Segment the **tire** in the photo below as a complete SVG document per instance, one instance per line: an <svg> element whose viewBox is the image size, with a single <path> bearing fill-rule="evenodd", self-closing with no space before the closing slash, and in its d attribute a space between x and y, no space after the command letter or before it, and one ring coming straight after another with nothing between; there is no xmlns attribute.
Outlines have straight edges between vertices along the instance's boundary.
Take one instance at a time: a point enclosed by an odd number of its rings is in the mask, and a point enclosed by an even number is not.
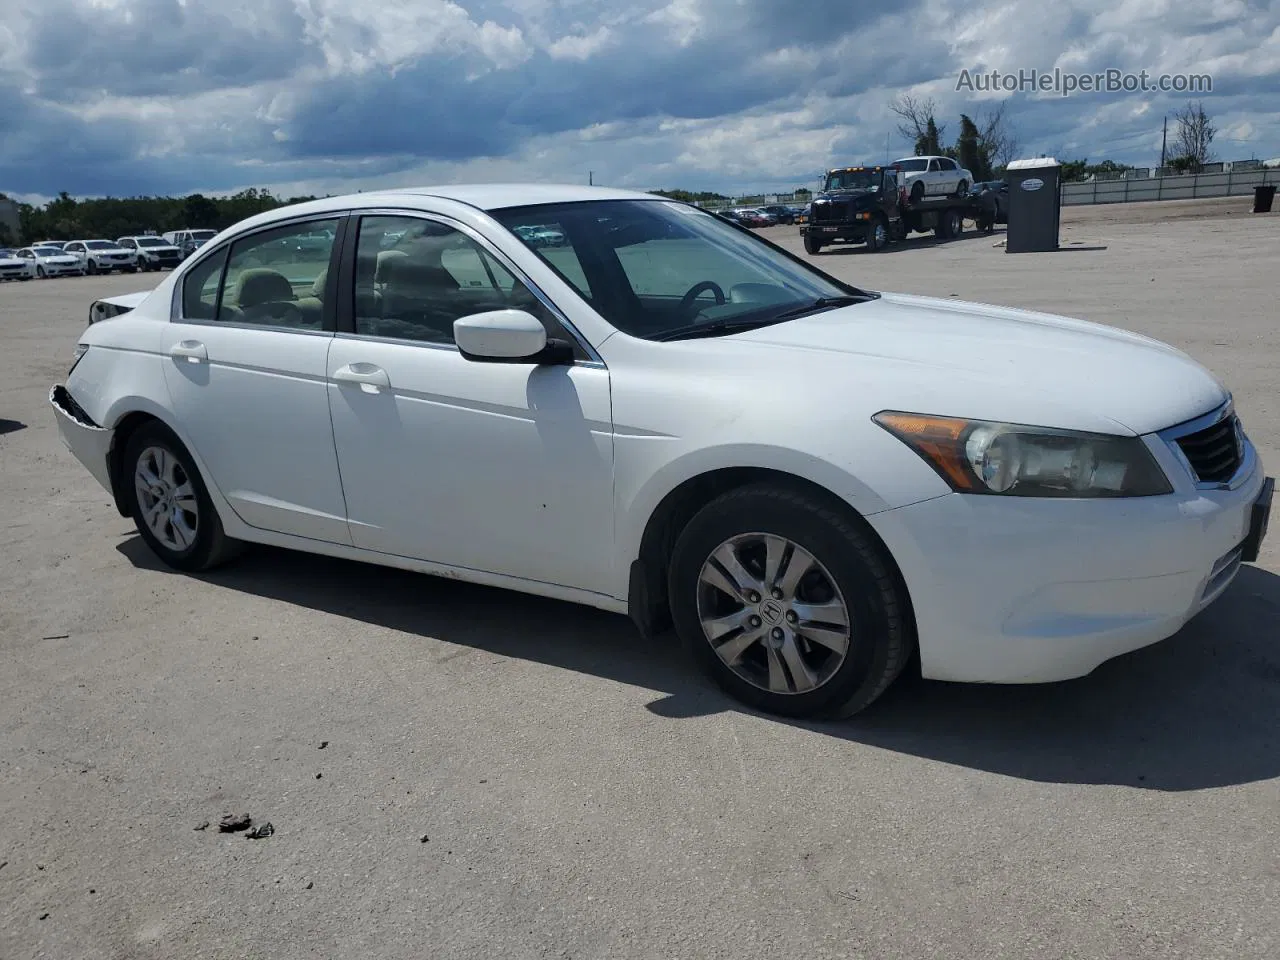
<svg viewBox="0 0 1280 960"><path fill-rule="evenodd" d="M804 247L807 254L816 255L820 253L822 249L822 244L811 236L811 234L807 233L804 236Z"/></svg>
<svg viewBox="0 0 1280 960"><path fill-rule="evenodd" d="M890 238L888 225L882 217L879 217L872 222L865 244L866 252L874 253L882 251L888 245Z"/></svg>
<svg viewBox="0 0 1280 960"><path fill-rule="evenodd" d="M912 185L910 192L910 202L913 204L919 203L924 197L925 189L923 182L917 179Z"/></svg>
<svg viewBox="0 0 1280 960"><path fill-rule="evenodd" d="M962 197L967 193L969 186L968 181L961 179L958 184L955 196Z"/></svg>
<svg viewBox="0 0 1280 960"><path fill-rule="evenodd" d="M939 241L950 240L960 235L963 226L963 222L956 210L950 209L942 213L935 229L935 235Z"/></svg>
<svg viewBox="0 0 1280 960"><path fill-rule="evenodd" d="M855 519L806 492L778 483L757 483L728 492L701 509L678 536L669 570L669 597L675 628L702 669L724 690L747 705L766 712L790 717L837 718L850 716L868 706L886 690L908 662L915 646L905 600L884 550ZM713 556L737 556L739 578L760 589L739 598L711 581L731 586L725 567L712 565ZM768 586L761 563L767 553L764 536L783 544L775 580L780 592L761 596ZM817 626L790 628L791 623L807 623L791 605L821 608L830 628L819 643ZM723 647L741 644L723 657L711 644L702 617L721 618L716 630ZM798 548L808 554L798 588L787 584L787 574L799 560ZM736 618L742 625L720 630Z"/></svg>
<svg viewBox="0 0 1280 960"><path fill-rule="evenodd" d="M140 536L164 564L181 571L196 572L210 569L226 561L240 551L240 543L227 537L201 477L185 447L169 429L156 421L139 427L129 439L116 482L123 485ZM159 521L155 530L146 518L151 507L166 501L188 509L176 509ZM145 463L147 472L157 481L149 491L140 477L140 464ZM175 466L169 467L169 457ZM172 499L175 492L180 499Z"/></svg>
<svg viewBox="0 0 1280 960"><path fill-rule="evenodd" d="M96 262L90 258L87 262L85 270L87 275L95 275L100 271Z"/></svg>
<svg viewBox="0 0 1280 960"><path fill-rule="evenodd" d="M38 264L36 270L37 277L40 279L46 279L47 275L42 265Z"/></svg>

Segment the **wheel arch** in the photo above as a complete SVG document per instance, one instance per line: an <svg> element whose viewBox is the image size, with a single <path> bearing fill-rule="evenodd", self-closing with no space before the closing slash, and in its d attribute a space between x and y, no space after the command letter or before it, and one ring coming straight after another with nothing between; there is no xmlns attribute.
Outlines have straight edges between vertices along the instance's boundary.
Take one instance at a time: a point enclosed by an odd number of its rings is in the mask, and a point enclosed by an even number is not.
<svg viewBox="0 0 1280 960"><path fill-rule="evenodd" d="M904 599L908 619L914 630L914 615L908 587L895 558L879 535L849 500L822 483L782 469L757 466L732 466L707 470L683 480L661 498L647 518L628 572L628 614L643 636L652 636L671 626L666 573L678 535L698 511L724 493L751 484L769 482L808 494L840 512L861 528L882 550Z"/></svg>
<svg viewBox="0 0 1280 960"><path fill-rule="evenodd" d="M112 437L108 452L108 469L112 484L112 493L116 508L122 517L132 517L132 500L129 496L129 478L125 476L123 459L130 440L137 430L149 423L158 423L174 435L192 458L217 509L222 513L220 500L205 464L186 436L175 425L164 411L140 398L136 398L134 403L124 401L116 406L123 411L115 414L107 421L111 423Z"/></svg>

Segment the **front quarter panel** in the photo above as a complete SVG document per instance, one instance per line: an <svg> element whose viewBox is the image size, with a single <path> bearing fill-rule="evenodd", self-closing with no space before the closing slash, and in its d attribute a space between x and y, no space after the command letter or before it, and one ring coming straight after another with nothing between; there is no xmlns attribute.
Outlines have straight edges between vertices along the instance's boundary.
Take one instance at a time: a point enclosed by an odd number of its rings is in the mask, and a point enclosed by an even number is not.
<svg viewBox="0 0 1280 960"><path fill-rule="evenodd" d="M914 452L869 419L876 410L859 406L849 383L850 372L808 356L812 369L785 371L769 368L774 359L762 354L763 360L734 352L735 363L726 363L714 340L654 343L619 335L605 343L602 353L611 370L615 437L615 493L619 570L622 577L637 554L647 521L664 498L686 480L717 470L742 467L771 469L807 480L838 496L864 516L950 493L948 486Z"/></svg>

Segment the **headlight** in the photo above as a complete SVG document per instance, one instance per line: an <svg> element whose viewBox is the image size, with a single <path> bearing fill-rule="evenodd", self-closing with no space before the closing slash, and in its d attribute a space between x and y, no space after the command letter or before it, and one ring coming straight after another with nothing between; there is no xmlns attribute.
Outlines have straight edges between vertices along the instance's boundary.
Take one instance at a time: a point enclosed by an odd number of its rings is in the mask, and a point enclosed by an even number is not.
<svg viewBox="0 0 1280 960"><path fill-rule="evenodd" d="M1173 492L1170 483L1140 438L1068 431L1059 429L884 411L872 419L912 448L957 492L1031 497L1098 498L1156 496Z"/></svg>
<svg viewBox="0 0 1280 960"><path fill-rule="evenodd" d="M89 349L89 344L79 343L75 346L73 361L68 371L68 377Z"/></svg>

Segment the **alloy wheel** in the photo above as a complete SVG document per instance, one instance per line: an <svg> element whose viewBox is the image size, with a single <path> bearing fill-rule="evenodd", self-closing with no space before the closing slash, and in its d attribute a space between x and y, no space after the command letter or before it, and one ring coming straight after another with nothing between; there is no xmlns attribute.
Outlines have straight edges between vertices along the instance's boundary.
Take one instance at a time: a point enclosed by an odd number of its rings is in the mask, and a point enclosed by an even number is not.
<svg viewBox="0 0 1280 960"><path fill-rule="evenodd" d="M143 520L151 534L165 547L176 552L183 552L195 543L199 521L198 502L194 486L183 464L171 451L159 446L148 446L137 459L134 478L137 499Z"/></svg>
<svg viewBox="0 0 1280 960"><path fill-rule="evenodd" d="M805 694L821 687L836 674L848 655L851 638L851 620L847 604L829 571L803 547L781 536L757 532L738 535L720 544L705 561L699 574L697 610L705 639L725 665L743 680L760 689L783 695Z"/></svg>

